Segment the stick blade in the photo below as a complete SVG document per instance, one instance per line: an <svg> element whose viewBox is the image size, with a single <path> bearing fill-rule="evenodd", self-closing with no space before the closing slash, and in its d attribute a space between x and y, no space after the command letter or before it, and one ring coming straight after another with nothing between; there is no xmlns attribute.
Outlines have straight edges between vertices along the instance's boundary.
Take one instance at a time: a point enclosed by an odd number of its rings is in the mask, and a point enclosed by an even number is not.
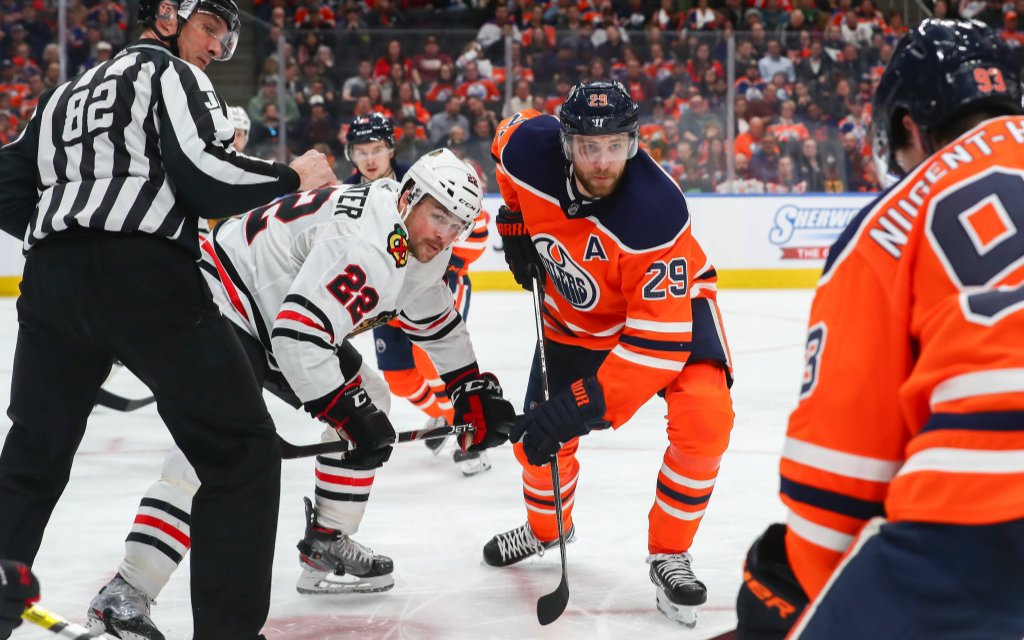
<svg viewBox="0 0 1024 640"><path fill-rule="evenodd" d="M119 396L102 388L98 390L96 398L96 404L104 407L123 412L129 412L147 406L155 401L155 397L151 396L147 398L135 399L130 399Z"/></svg>
<svg viewBox="0 0 1024 640"><path fill-rule="evenodd" d="M569 589L566 576L563 574L561 581L556 590L539 598L537 604L537 612L538 620L541 625L546 625L550 624L559 618L566 608L569 597Z"/></svg>

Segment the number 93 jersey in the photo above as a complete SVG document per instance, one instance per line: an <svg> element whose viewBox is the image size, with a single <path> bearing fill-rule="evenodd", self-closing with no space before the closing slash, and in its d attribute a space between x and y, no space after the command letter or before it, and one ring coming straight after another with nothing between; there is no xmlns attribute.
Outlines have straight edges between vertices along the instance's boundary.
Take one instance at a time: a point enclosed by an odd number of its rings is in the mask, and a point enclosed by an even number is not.
<svg viewBox="0 0 1024 640"><path fill-rule="evenodd" d="M868 518L981 526L1024 517L1024 227L1024 117L991 118L938 151L866 208L850 223L831 250L812 305L800 402L790 419L781 466L781 497L789 508L787 547L796 574L812 599Z"/></svg>
<svg viewBox="0 0 1024 640"><path fill-rule="evenodd" d="M341 185L288 195L217 226L208 240L203 240L201 265L222 313L262 343L271 366L281 371L300 400L307 403L340 387L345 381L334 350L345 338L396 318L412 340L420 340L440 372L448 372L476 361L462 317L455 311L451 292L442 280L452 250L443 250L427 263L418 262L411 254L407 230L398 214L399 183L388 179L357 185Z"/></svg>

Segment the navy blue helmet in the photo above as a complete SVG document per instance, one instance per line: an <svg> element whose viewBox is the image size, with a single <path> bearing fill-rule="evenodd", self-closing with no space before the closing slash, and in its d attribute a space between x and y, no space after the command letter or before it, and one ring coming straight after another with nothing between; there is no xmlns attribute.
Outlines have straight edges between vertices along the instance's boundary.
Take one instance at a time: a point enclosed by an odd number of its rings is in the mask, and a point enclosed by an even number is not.
<svg viewBox="0 0 1024 640"><path fill-rule="evenodd" d="M1021 113L1021 89L1019 73L1009 46L985 24L974 20L966 21L926 19L904 36L897 45L875 92L873 104L874 136L873 152L879 162L886 164L889 170L899 172L894 150L907 144L902 118L905 113L926 133L952 122L967 111L982 107L992 107L1008 114Z"/></svg>
<svg viewBox="0 0 1024 640"><path fill-rule="evenodd" d="M347 132L345 152L346 159L352 162L351 151L352 145L375 141L383 141L389 148L393 148L395 143L394 136L394 128L390 120L382 114L374 112L370 114L358 116L352 121Z"/></svg>
<svg viewBox="0 0 1024 640"><path fill-rule="evenodd" d="M619 81L605 81L579 82L571 88L560 110L561 139L563 152L568 160L572 162L572 136L592 136L625 133L629 134L628 158L632 158L637 153L639 137L639 106L632 98L626 88Z"/></svg>

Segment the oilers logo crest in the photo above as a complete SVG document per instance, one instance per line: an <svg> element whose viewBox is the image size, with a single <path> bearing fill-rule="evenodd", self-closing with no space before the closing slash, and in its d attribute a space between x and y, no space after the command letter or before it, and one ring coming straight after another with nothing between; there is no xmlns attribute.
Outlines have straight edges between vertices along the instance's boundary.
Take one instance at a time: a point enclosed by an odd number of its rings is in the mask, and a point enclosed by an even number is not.
<svg viewBox="0 0 1024 640"><path fill-rule="evenodd" d="M565 247L549 234L539 234L534 237L534 243L547 272L551 278L558 293L575 308L585 311L592 309L599 299L599 289L593 277L572 259Z"/></svg>

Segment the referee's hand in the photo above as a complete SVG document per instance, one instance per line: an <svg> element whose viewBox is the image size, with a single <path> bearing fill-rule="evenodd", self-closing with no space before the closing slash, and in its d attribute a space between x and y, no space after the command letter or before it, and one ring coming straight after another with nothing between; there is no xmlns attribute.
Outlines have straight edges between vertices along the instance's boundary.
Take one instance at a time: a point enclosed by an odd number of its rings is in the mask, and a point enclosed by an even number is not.
<svg viewBox="0 0 1024 640"><path fill-rule="evenodd" d="M310 150L290 163L290 167L298 173L300 178L300 191L304 191L334 184L339 182L323 153L315 150Z"/></svg>

